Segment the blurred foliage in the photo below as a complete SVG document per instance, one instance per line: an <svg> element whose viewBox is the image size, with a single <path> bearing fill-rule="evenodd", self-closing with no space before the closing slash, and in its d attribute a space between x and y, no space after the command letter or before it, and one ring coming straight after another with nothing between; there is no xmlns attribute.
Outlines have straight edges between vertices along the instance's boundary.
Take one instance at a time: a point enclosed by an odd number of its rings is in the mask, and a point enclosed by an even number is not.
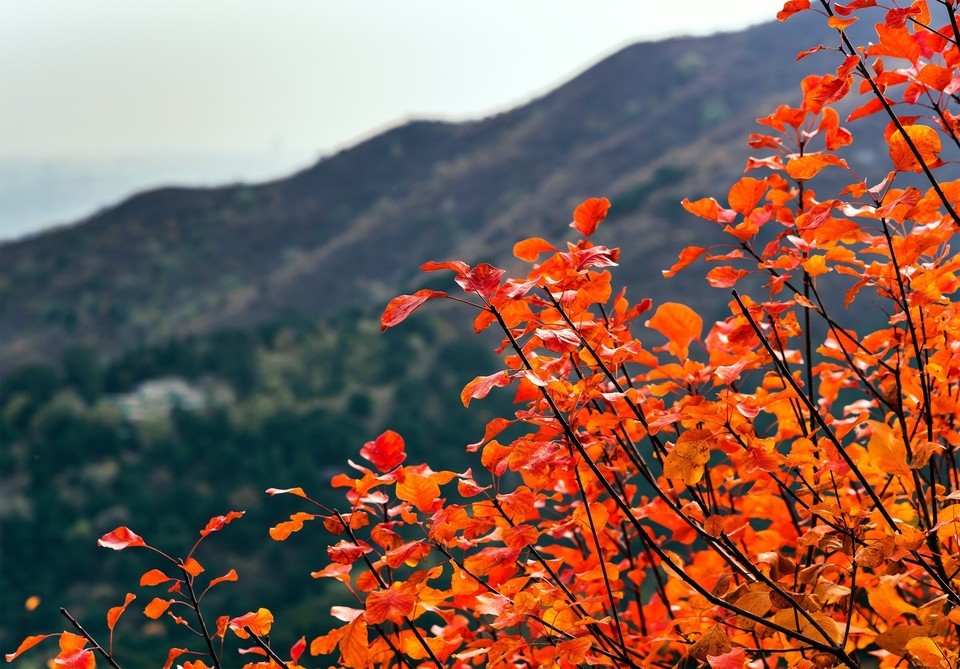
<svg viewBox="0 0 960 669"><path fill-rule="evenodd" d="M509 409L510 397L505 394L465 411L458 398L461 387L476 375L493 371L497 362L482 342L438 319L419 317L397 330L381 335L377 320L355 311L317 322L303 320L275 322L253 330L224 331L135 350L109 363L93 348L73 348L64 353L57 365L34 365L7 372L0 385L3 484L0 498L4 558L0 564L0 646L6 649L29 633L64 629L58 606L66 606L95 635L105 629L102 612L122 601L125 591L137 593L140 610L153 595L138 588L140 574L161 564L147 551L117 554L97 546L97 538L123 523L172 555L186 554L209 517L243 509L247 516L206 541L198 556L211 575L237 566L241 581L211 592L210 612L238 615L260 605L289 612L287 633L317 632L317 622L334 601L325 581L314 581L308 574L319 566L328 536L311 528L291 537L286 551L267 538L267 529L302 507L295 498L267 498L265 488L303 486L316 500L342 505L342 495L332 495L328 482L364 444L388 427L404 435L412 462L429 458L432 465L461 471L470 465L463 445L478 440L488 419ZM174 408L131 417L121 398L147 382L173 378L208 393L207 403L199 409ZM163 645L172 626L129 614L118 630L117 649L132 667ZM27 611L24 602L34 594L42 600L37 610ZM296 639L276 639L281 646Z"/></svg>

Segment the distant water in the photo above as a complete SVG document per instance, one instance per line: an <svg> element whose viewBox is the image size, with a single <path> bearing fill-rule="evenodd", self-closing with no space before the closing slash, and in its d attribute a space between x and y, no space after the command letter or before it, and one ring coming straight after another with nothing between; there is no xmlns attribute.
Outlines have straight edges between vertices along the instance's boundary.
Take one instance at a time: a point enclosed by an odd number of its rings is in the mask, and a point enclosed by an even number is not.
<svg viewBox="0 0 960 669"><path fill-rule="evenodd" d="M264 152L234 153L186 153L108 158L49 160L21 160L0 157L0 241L8 241L61 225L76 223L141 191L164 186L211 186L240 182L259 182L286 176L309 165L317 157L306 151L272 149Z"/></svg>

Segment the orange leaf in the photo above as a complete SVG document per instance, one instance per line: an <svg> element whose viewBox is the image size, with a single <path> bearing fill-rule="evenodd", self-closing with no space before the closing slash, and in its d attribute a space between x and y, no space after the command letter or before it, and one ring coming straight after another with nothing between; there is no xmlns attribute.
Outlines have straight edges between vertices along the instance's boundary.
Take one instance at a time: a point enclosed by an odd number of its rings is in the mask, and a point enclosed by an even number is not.
<svg viewBox="0 0 960 669"><path fill-rule="evenodd" d="M786 166L786 170L790 177L797 180L804 180L811 179L825 167L832 165L846 167L847 165L845 161L832 154L812 154L814 155L801 156L790 159Z"/></svg>
<svg viewBox="0 0 960 669"><path fill-rule="evenodd" d="M191 557L188 557L186 561L181 565L183 570L192 576L196 577L205 570L198 561Z"/></svg>
<svg viewBox="0 0 960 669"><path fill-rule="evenodd" d="M131 547L139 547L146 546L145 541L126 527L122 526L103 536L98 540L98 545L116 550L121 550Z"/></svg>
<svg viewBox="0 0 960 669"><path fill-rule="evenodd" d="M668 338L670 342L669 350L678 357L686 358L690 342L699 338L702 331L703 323L702 318L688 306L682 304L668 302L660 306L656 311L653 317L646 322L646 326L656 330Z"/></svg>
<svg viewBox="0 0 960 669"><path fill-rule="evenodd" d="M142 586L154 586L167 581L174 580L158 569L152 569L142 575L139 584Z"/></svg>
<svg viewBox="0 0 960 669"><path fill-rule="evenodd" d="M509 374L505 369L492 375L486 376L478 376L466 385L461 392L461 401L466 408L472 399L481 399L487 396L487 395L493 387L503 387L509 384L511 379Z"/></svg>
<svg viewBox="0 0 960 669"><path fill-rule="evenodd" d="M381 330L384 331L389 328L397 325L407 318L410 314L425 302L431 299L448 296L442 291L423 289L412 295L402 295L395 298L390 301L381 317Z"/></svg>
<svg viewBox="0 0 960 669"><path fill-rule="evenodd" d="M440 493L439 486L430 478L416 474L409 473L396 485L396 496L401 500L410 502L424 513L432 511Z"/></svg>
<svg viewBox="0 0 960 669"><path fill-rule="evenodd" d="M589 198L580 204L574 211L574 220L570 225L579 231L587 238L595 232L600 222L604 220L610 207L610 201L606 198Z"/></svg>
<svg viewBox="0 0 960 669"><path fill-rule="evenodd" d="M366 623L363 616L357 616L345 629L344 634L340 641L339 646L341 654L341 660L344 665L352 669L363 669L367 666L370 649Z"/></svg>
<svg viewBox="0 0 960 669"><path fill-rule="evenodd" d="M396 583L390 589L371 592L367 595L365 602L366 613L365 611L366 622L370 624L378 624L388 620L399 625L403 624L405 618L413 612L416 599L412 592L402 590Z"/></svg>
<svg viewBox="0 0 960 669"><path fill-rule="evenodd" d="M109 608L107 615L107 624L109 630L113 630L117 621L121 615L129 605L133 601L137 598L131 593L127 593L126 595L124 604L120 606Z"/></svg>
<svg viewBox="0 0 960 669"><path fill-rule="evenodd" d="M732 222L736 217L736 213L732 210L721 208L714 198L705 198L692 202L686 198L680 203L688 212L705 219L717 222L728 223Z"/></svg>
<svg viewBox="0 0 960 669"><path fill-rule="evenodd" d="M159 598L154 598L145 608L144 613L148 618L157 619L162 616L165 611L169 608L172 603L172 600L166 600Z"/></svg>
<svg viewBox="0 0 960 669"><path fill-rule="evenodd" d="M170 669L177 657L186 653L190 650L183 648L170 648L167 659L162 669Z"/></svg>
<svg viewBox="0 0 960 669"><path fill-rule="evenodd" d="M729 189L728 196L728 200L731 208L740 214L747 215L752 212L763 195L767 188L767 182L750 177L744 177L739 180Z"/></svg>
<svg viewBox="0 0 960 669"><path fill-rule="evenodd" d="M713 436L711 432L701 429L690 429L681 434L670 453L664 458L663 475L669 479L681 480L688 485L694 485L702 479L705 471L705 466L710 458L710 440Z"/></svg>
<svg viewBox="0 0 960 669"><path fill-rule="evenodd" d="M391 430L387 430L380 435L374 441L366 442L360 451L361 455L373 464L382 472L388 472L400 464L406 459L404 439L397 433Z"/></svg>
<svg viewBox="0 0 960 669"><path fill-rule="evenodd" d="M293 533L302 529L304 522L311 521L317 517L313 514L302 512L298 512L291 515L289 521L282 522L269 529L269 534L272 539L276 541L284 541Z"/></svg>
<svg viewBox="0 0 960 669"><path fill-rule="evenodd" d="M667 270L663 270L662 273L665 278L671 278L681 270L689 265L693 262L709 249L695 246L688 246L681 251L677 262Z"/></svg>
<svg viewBox="0 0 960 669"><path fill-rule="evenodd" d="M232 568L228 573L223 576L215 578L211 580L207 587L208 589L222 582L234 582L238 580L238 576L237 572Z"/></svg>
<svg viewBox="0 0 960 669"><path fill-rule="evenodd" d="M320 655L326 655L332 652L343 637L347 628L343 627L334 630L324 635L315 638L310 645L310 653L315 656Z"/></svg>
<svg viewBox="0 0 960 669"><path fill-rule="evenodd" d="M748 270L740 269L735 269L729 266L722 266L712 269L707 273L706 278L710 285L717 288L724 288L733 287L742 278L750 273Z"/></svg>
<svg viewBox="0 0 960 669"><path fill-rule="evenodd" d="M909 125L904 127L904 131L918 151L923 163L928 167L935 167L942 164L937 154L941 151L942 147L940 137L936 130L928 126L920 125ZM921 172L922 168L903 134L899 129L893 132L888 140L890 156L897 171Z"/></svg>
<svg viewBox="0 0 960 669"><path fill-rule="evenodd" d="M240 518L244 515L244 511L232 511L227 514L214 517L210 519L204 529L199 533L204 537L212 533L220 530L225 526L234 520Z"/></svg>
<svg viewBox="0 0 960 669"><path fill-rule="evenodd" d="M228 624L230 629L240 638L247 639L249 635L244 628L249 627L251 632L256 635L262 637L269 634L274 619L272 614L267 608L260 608L255 612L250 612L242 616L231 619Z"/></svg>
<svg viewBox="0 0 960 669"><path fill-rule="evenodd" d="M51 637L58 636L57 634L48 634L44 635L33 635L25 638L18 647L14 653L9 653L5 655L6 662L11 662L20 655L40 643L44 640Z"/></svg>
<svg viewBox="0 0 960 669"><path fill-rule="evenodd" d="M514 255L519 259L532 262L537 260L541 253L556 251L557 249L547 241L538 237L533 237L518 242L514 245L513 250Z"/></svg>
<svg viewBox="0 0 960 669"><path fill-rule="evenodd" d="M566 662L574 666L579 665L585 662L586 652L591 648L591 640L589 636L584 636L560 642L557 645L557 659L562 662Z"/></svg>
<svg viewBox="0 0 960 669"><path fill-rule="evenodd" d="M870 462L880 470L888 473L908 477L912 475L908 465L906 447L900 435L891 427L884 423L876 421L869 421L872 431L867 447Z"/></svg>

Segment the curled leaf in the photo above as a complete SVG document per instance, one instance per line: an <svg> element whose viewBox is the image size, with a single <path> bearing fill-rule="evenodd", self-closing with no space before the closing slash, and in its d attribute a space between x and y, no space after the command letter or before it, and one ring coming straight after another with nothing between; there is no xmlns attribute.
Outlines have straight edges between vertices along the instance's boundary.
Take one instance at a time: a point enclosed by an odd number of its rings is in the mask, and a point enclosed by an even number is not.
<svg viewBox="0 0 960 669"><path fill-rule="evenodd" d="M389 302L381 317L381 330L384 331L389 328L397 325L407 318L410 314L425 302L431 299L448 296L442 291L423 289L412 295L400 295Z"/></svg>
<svg viewBox="0 0 960 669"><path fill-rule="evenodd" d="M121 526L111 532L104 535L98 540L98 545L116 550L121 550L131 547L142 547L147 545L143 539L125 526Z"/></svg>

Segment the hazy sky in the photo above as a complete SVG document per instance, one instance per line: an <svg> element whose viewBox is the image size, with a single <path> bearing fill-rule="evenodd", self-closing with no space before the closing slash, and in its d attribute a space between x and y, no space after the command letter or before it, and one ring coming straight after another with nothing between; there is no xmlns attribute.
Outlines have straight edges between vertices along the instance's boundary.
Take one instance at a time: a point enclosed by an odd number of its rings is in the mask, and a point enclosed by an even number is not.
<svg viewBox="0 0 960 669"><path fill-rule="evenodd" d="M1 0L0 13L0 162L69 161L80 169L106 159L148 162L162 158L174 161L161 178L170 179L179 156L233 154L235 165L221 179L261 178L267 161L275 171L300 165L410 117L470 118L501 110L546 91L627 43L679 34L703 34L773 19L783 0L338 0L95 0L73 1ZM190 182L198 167L184 164L183 181Z"/></svg>

